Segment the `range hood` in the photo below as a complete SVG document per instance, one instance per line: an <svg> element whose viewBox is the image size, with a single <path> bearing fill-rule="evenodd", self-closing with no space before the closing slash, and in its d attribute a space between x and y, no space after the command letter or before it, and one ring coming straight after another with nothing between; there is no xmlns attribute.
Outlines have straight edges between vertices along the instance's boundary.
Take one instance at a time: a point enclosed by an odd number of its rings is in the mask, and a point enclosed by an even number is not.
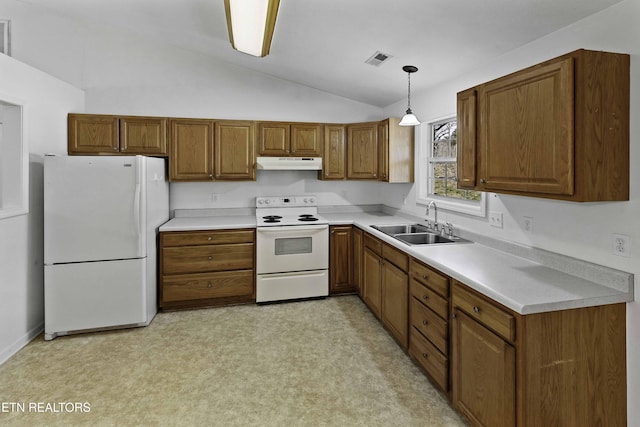
<svg viewBox="0 0 640 427"><path fill-rule="evenodd" d="M257 157L257 170L322 170L322 157Z"/></svg>

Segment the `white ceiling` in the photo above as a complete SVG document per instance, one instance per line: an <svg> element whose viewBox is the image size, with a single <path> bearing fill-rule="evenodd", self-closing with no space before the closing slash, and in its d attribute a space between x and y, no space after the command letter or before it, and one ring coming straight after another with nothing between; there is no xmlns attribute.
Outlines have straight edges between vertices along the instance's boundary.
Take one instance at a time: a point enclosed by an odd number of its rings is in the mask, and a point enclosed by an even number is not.
<svg viewBox="0 0 640 427"><path fill-rule="evenodd" d="M383 107L406 98L407 76L401 69L403 65L416 65L420 70L411 77L412 91L418 91L474 69L507 52L621 1L617 0L281 0L270 56L257 58L233 50L228 40L223 0L22 0L80 20L115 26L172 45L199 52L217 59L375 106ZM394 56L378 67L363 63L377 50Z"/></svg>

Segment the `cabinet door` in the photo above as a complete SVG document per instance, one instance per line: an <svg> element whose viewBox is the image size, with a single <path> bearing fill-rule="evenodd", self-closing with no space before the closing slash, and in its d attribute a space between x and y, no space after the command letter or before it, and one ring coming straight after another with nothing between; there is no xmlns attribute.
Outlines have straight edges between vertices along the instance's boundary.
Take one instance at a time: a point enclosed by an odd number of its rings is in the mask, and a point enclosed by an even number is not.
<svg viewBox="0 0 640 427"><path fill-rule="evenodd" d="M348 127L347 150L347 179L378 179L378 157L377 134L377 123L365 123L363 124L351 125Z"/></svg>
<svg viewBox="0 0 640 427"><path fill-rule="evenodd" d="M457 188L474 188L476 184L476 146L477 142L476 133L476 101L477 103L476 88L459 93L457 96L457 159L458 177Z"/></svg>
<svg viewBox="0 0 640 427"><path fill-rule="evenodd" d="M298 123L290 125L290 154L296 156L306 156L317 157L321 156L322 150L322 127L318 124L309 124Z"/></svg>
<svg viewBox="0 0 640 427"><path fill-rule="evenodd" d="M408 274L398 268L389 262L385 260L382 265L382 303L381 318L383 322L392 333L403 348L407 349L408 339Z"/></svg>
<svg viewBox="0 0 640 427"><path fill-rule="evenodd" d="M75 154L115 153L119 152L118 121L117 116L100 115L68 114L68 154Z"/></svg>
<svg viewBox="0 0 640 427"><path fill-rule="evenodd" d="M358 295L362 296L362 292L363 250L363 231L356 227L353 227L352 231L353 237L353 272L354 276L353 281L354 287Z"/></svg>
<svg viewBox="0 0 640 427"><path fill-rule="evenodd" d="M255 145L254 138L255 134L253 122L247 121L223 121L215 123L215 137L214 148L215 170L215 178L221 180L255 180L255 153L254 149Z"/></svg>
<svg viewBox="0 0 640 427"><path fill-rule="evenodd" d="M332 226L330 233L330 293L333 294L346 292L350 292L354 291L353 282L352 253L353 253L352 238L352 226Z"/></svg>
<svg viewBox="0 0 640 427"><path fill-rule="evenodd" d="M365 247L363 254L363 298L365 303L379 319L380 318L381 312L381 258L369 249Z"/></svg>
<svg viewBox="0 0 640 427"><path fill-rule="evenodd" d="M574 145L573 122L574 118L573 103L574 95L573 58L565 59L511 75L486 84L479 90L480 111L479 172L480 190L504 190L563 195L572 195L574 191Z"/></svg>
<svg viewBox="0 0 640 427"><path fill-rule="evenodd" d="M378 168L379 176L379 180L389 182L389 119L383 121L378 124L378 142L379 154L378 152L379 159Z"/></svg>
<svg viewBox="0 0 640 427"><path fill-rule="evenodd" d="M258 122L258 154L261 156L288 156L290 149L290 123L265 122Z"/></svg>
<svg viewBox="0 0 640 427"><path fill-rule="evenodd" d="M323 162L322 179L345 179L345 127L337 125L326 125L324 128L324 149Z"/></svg>
<svg viewBox="0 0 640 427"><path fill-rule="evenodd" d="M515 349L501 338L459 310L455 310L455 316L453 320L452 351L452 397L454 405L476 426L511 427L515 425Z"/></svg>
<svg viewBox="0 0 640 427"><path fill-rule="evenodd" d="M214 122L210 120L184 119L171 119L170 124L171 149L170 156L170 180L175 181L204 181L213 179L213 152Z"/></svg>
<svg viewBox="0 0 640 427"><path fill-rule="evenodd" d="M124 153L136 154L159 155L167 155L167 119L163 118L149 117L122 117L119 119L120 133L120 151Z"/></svg>

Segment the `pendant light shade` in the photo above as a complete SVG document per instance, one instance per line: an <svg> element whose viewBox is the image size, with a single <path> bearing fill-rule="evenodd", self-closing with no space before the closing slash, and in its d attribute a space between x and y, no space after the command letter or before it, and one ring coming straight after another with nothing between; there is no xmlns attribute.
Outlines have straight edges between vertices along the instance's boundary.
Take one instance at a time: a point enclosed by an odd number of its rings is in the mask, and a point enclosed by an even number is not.
<svg viewBox="0 0 640 427"><path fill-rule="evenodd" d="M415 126L420 124L420 122L412 111L410 103L410 77L411 73L417 72L418 68L414 66L407 65L402 68L408 75L408 106L405 114L399 123L400 126Z"/></svg>
<svg viewBox="0 0 640 427"><path fill-rule="evenodd" d="M229 37L232 47L237 50L258 57L263 57L269 54L272 39L280 0L224 0Z"/></svg>

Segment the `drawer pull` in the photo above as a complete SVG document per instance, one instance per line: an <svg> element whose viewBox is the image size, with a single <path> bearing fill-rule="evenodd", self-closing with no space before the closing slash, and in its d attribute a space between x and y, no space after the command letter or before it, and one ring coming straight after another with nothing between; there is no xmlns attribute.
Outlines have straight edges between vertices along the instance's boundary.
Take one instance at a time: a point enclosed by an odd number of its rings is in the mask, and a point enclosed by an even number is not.
<svg viewBox="0 0 640 427"><path fill-rule="evenodd" d="M428 354L426 353L422 353L423 358L426 358L424 359L428 358Z"/></svg>
<svg viewBox="0 0 640 427"><path fill-rule="evenodd" d="M210 256L209 255L208 260L212 260L212 257Z"/></svg>
<svg viewBox="0 0 640 427"><path fill-rule="evenodd" d="M209 241L213 240L212 239L212 237L210 236L206 239Z"/></svg>
<svg viewBox="0 0 640 427"><path fill-rule="evenodd" d="M476 306L474 306L473 309L475 313L479 313L480 312L480 308Z"/></svg>
<svg viewBox="0 0 640 427"><path fill-rule="evenodd" d="M422 324L426 326L426 324L427 326L429 322L425 319L425 320L422 321Z"/></svg>
<svg viewBox="0 0 640 427"><path fill-rule="evenodd" d="M423 279L427 280L428 279L428 275L424 274L422 276Z"/></svg>
<svg viewBox="0 0 640 427"><path fill-rule="evenodd" d="M208 286L208 288L212 288L212 286L211 282L208 282L207 288Z"/></svg>
<svg viewBox="0 0 640 427"><path fill-rule="evenodd" d="M428 300L429 298L430 297L426 294L424 294L423 297L424 300Z"/></svg>

